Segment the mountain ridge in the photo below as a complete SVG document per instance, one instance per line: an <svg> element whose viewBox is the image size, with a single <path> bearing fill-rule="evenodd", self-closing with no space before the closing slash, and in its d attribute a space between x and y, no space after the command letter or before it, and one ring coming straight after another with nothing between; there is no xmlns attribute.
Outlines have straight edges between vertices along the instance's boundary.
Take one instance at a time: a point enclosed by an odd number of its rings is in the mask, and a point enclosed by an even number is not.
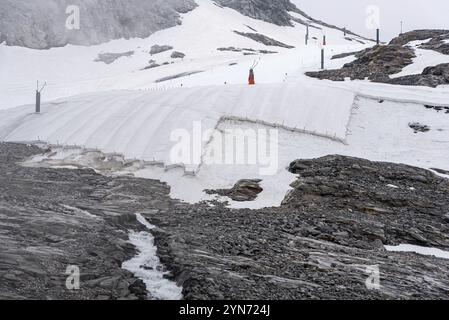
<svg viewBox="0 0 449 320"><path fill-rule="evenodd" d="M123 0L38 0L30 2L25 0L0 0L0 43L5 43L9 46L19 46L34 49L49 49L53 47L62 47L68 44L79 45L95 45L119 38L145 38L158 31L182 24L181 14L187 13L198 7L198 3L194 0L156 0L152 1L130 0L123 2ZM245 16L281 26L294 26L294 22L304 24L309 24L318 29L324 27L343 31L343 29L315 19L301 10L289 0L217 0L212 2L220 7L233 9ZM68 30L65 24L70 15L66 12L67 6L79 6L81 28L77 30ZM295 17L290 13L295 13L302 16L302 18ZM347 34L356 35L348 30Z"/></svg>

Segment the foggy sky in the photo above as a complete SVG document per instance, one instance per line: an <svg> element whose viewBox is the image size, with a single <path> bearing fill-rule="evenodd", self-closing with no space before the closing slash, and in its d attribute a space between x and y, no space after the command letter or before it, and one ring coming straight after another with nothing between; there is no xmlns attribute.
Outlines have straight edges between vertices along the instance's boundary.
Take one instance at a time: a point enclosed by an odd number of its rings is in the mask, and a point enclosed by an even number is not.
<svg viewBox="0 0 449 320"><path fill-rule="evenodd" d="M375 31L367 28L366 23L367 15L366 11L368 6L374 5L379 7L380 26L382 33L382 40L387 41L396 36L400 33L400 22L402 19L404 31L408 31L416 29L432 28L449 29L449 0L443 0L367 0L290 0L294 3L301 9L313 17L342 27L346 26L353 31L362 35L375 38Z"/></svg>

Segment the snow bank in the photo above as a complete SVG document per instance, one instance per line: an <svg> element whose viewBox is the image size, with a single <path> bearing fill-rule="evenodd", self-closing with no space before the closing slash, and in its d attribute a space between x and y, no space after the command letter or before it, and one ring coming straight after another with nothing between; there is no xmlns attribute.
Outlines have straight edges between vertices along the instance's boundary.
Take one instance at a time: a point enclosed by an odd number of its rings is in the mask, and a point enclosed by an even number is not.
<svg viewBox="0 0 449 320"><path fill-rule="evenodd" d="M402 245L394 246L385 246L386 250L392 252L407 252L416 253L422 255L434 256L435 258L449 259L449 252L441 250L442 249L424 247L420 246L405 244L400 244Z"/></svg>

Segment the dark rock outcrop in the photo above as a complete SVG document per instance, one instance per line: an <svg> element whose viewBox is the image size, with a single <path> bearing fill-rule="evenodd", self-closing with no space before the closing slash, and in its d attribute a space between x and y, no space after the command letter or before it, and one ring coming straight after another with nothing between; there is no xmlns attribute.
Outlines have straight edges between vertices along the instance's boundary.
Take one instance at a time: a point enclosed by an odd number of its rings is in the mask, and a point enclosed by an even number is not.
<svg viewBox="0 0 449 320"><path fill-rule="evenodd" d="M257 197L264 189L259 185L262 180L258 179L244 179L239 181L230 189L208 190L204 191L209 194L216 194L222 196L228 197L233 200L243 202L250 201L254 201Z"/></svg>
<svg viewBox="0 0 449 320"><path fill-rule="evenodd" d="M430 41L423 44L419 46L420 48L425 49L431 50L442 53L442 54L449 55L449 30L448 33L442 36L438 36L431 39Z"/></svg>
<svg viewBox="0 0 449 320"><path fill-rule="evenodd" d="M173 47L168 45L153 45L150 50L150 54L153 55L168 51L173 49Z"/></svg>
<svg viewBox="0 0 449 320"><path fill-rule="evenodd" d="M436 87L440 85L445 85L449 84L449 64L442 64L425 68L422 74L418 74L400 77L387 80L385 82L393 84L407 85L414 86L421 86Z"/></svg>
<svg viewBox="0 0 449 320"><path fill-rule="evenodd" d="M237 31L233 31L237 34L268 46L275 46L290 49L294 48L294 46L288 45L276 40L261 34L257 33L246 33Z"/></svg>
<svg viewBox="0 0 449 320"><path fill-rule="evenodd" d="M342 81L346 78L350 78L352 80L358 80L369 79L375 81L385 82L389 80L389 75L390 75L400 72L403 68L412 63L415 56L414 50L411 48L398 45L390 45L386 46L377 46L362 51L355 54L356 60L350 63L345 64L342 69L334 70L328 70L317 72L307 72L306 75L321 79L327 79L337 81ZM353 56L353 53L348 54Z"/></svg>
<svg viewBox="0 0 449 320"><path fill-rule="evenodd" d="M249 17L265 21L283 26L291 26L291 15L287 12L291 11L295 12L298 10L295 5L288 0L272 0L268 1L264 0L217 0L216 2L223 6L232 8Z"/></svg>
<svg viewBox="0 0 449 320"><path fill-rule="evenodd" d="M392 45L396 45L403 46L413 41L420 41L428 39L439 38L445 35L449 35L449 30L448 30L423 29L425 30L416 30L405 33L402 34L395 38L391 40L389 44Z"/></svg>
<svg viewBox="0 0 449 320"><path fill-rule="evenodd" d="M430 127L426 125L416 122L412 122L414 123L409 123L409 127L415 132L413 133L419 133L419 132L423 133L428 132L430 131Z"/></svg>
<svg viewBox="0 0 449 320"><path fill-rule="evenodd" d="M414 49L406 45L412 41L432 39L419 46L419 48L433 50L445 54L449 54L449 44L445 40L449 39L449 30L419 30L406 33L392 40L388 45L376 46L357 53L344 53L333 57L332 59L342 58L348 56L355 55L356 60L350 63L344 65L341 69L333 70L327 70L316 72L307 72L306 75L320 79L326 79L336 81L344 81L346 77L355 80L359 80L368 79L372 81L399 85L420 86L436 87L440 85L444 85L449 84L449 64L442 64L435 66L429 66L420 74L416 74L392 78L390 76L400 72L405 67L413 62L412 58L416 57Z"/></svg>
<svg viewBox="0 0 449 320"><path fill-rule="evenodd" d="M171 54L171 58L176 59L183 59L185 56L185 54L181 52L177 51L175 51Z"/></svg>

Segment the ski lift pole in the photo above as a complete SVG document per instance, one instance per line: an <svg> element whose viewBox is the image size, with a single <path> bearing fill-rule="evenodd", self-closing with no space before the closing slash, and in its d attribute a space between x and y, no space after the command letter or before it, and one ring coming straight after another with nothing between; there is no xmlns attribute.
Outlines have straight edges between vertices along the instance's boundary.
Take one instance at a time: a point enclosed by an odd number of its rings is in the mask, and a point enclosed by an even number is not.
<svg viewBox="0 0 449 320"><path fill-rule="evenodd" d="M39 81L37 81L36 96L36 102L35 111L36 113L40 113L41 109L41 93L45 87L46 85L46 81L44 84L42 87L42 88L39 89Z"/></svg>
<svg viewBox="0 0 449 320"><path fill-rule="evenodd" d="M321 48L321 69L324 70L324 65L325 53L324 48L325 47Z"/></svg>
<svg viewBox="0 0 449 320"><path fill-rule="evenodd" d="M306 28L305 43L307 45L308 45L309 37L309 26L307 23Z"/></svg>
<svg viewBox="0 0 449 320"><path fill-rule="evenodd" d="M36 91L36 106L35 111L36 113L40 113L41 96L41 94L37 89Z"/></svg>

